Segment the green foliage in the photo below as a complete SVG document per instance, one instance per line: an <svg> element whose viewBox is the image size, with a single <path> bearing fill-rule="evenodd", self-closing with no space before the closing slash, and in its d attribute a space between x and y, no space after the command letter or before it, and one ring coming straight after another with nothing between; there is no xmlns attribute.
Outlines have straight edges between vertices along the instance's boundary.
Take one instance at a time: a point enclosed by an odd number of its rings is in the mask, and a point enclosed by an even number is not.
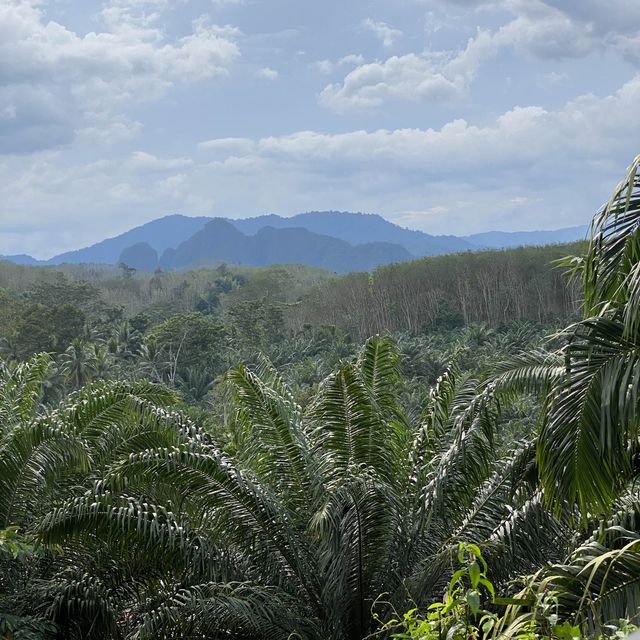
<svg viewBox="0 0 640 640"><path fill-rule="evenodd" d="M20 526L47 550L60 549L37 573L37 582L24 575L25 616L43 612L69 637L152 637L211 636L232 630L236 635L317 638L362 638L376 629L370 607L384 591L392 608L436 598L461 540L494 545L501 562L527 569L556 554L563 533L550 515L513 518L513 512L535 499L535 487L516 489L519 456L495 459L494 425L499 413L494 394L467 375L451 371L434 392L421 423L412 426L398 401L401 362L392 339L369 339L355 360L343 364L322 382L310 402L303 409L281 375L264 358L256 368L232 369L227 382L233 390L231 429L234 455L224 454L214 441L178 415L160 408L173 400L160 388L148 384L104 383L87 386L54 411L25 426L18 423L0 456L11 501L0 503L7 526ZM470 563L468 576L482 590L485 570ZM516 528L522 535L506 536ZM37 585L46 584L44 597ZM463 555L476 549L464 546Z"/></svg>
<svg viewBox="0 0 640 640"><path fill-rule="evenodd" d="M16 352L19 357L24 358L39 352L52 352L59 353L64 351L74 339L78 338L84 332L86 317L78 308L67 304L48 306L41 304L37 304L27 307L16 323L15 332L12 338L16 346Z"/></svg>
<svg viewBox="0 0 640 640"><path fill-rule="evenodd" d="M593 237L586 256L562 261L582 283L586 318L567 328L555 338L562 343L557 351L525 356L502 365L493 383L496 394L510 396L518 390L540 394L541 422L537 439L537 468L543 497L559 518L574 526L571 510L575 506L584 524L616 509L613 519L599 523L592 537L584 542L576 532L577 546L564 562L545 567L531 578L527 587L495 627L499 638L575 638L625 635L640 616L640 523L636 483L638 475L637 455L640 370L637 356L640 342L637 293L640 289L638 240L640 231L640 158L636 159L609 202L594 220Z"/></svg>
<svg viewBox="0 0 640 640"><path fill-rule="evenodd" d="M385 635L389 631L392 638L399 640L438 640L445 638L452 640L465 640L489 635L498 622L498 615L482 607L492 602L495 596L495 588L487 576L487 565L478 546L473 544L460 543L458 547L457 559L461 567L454 572L441 602L435 602L428 607L426 616L421 618L417 608L407 611L401 619L393 618L384 623L378 634Z"/></svg>
<svg viewBox="0 0 640 640"><path fill-rule="evenodd" d="M284 311L282 305L270 303L264 300L257 300L253 301L241 301L234 305L227 313L228 322L231 336L239 350L262 351L268 350L270 344L282 342L284 337Z"/></svg>
<svg viewBox="0 0 640 640"><path fill-rule="evenodd" d="M640 261L636 246L640 237L640 178L637 174L640 160L636 159L611 199L594 220L594 234L586 257L577 263L584 287L586 319L568 328L565 333L566 346L560 351L565 363L564 374L552 393L539 443L540 476L550 498L558 508L565 501L578 504L585 519L591 513L607 514L626 483L636 476L634 457L638 439L640 383L640 321L636 293L640 288Z"/></svg>
<svg viewBox="0 0 640 640"><path fill-rule="evenodd" d="M579 313L580 283L566 280L561 270L550 264L570 251L581 251L586 244L580 243L576 245L522 248L505 251L489 251L432 257L412 262L384 266L377 269L371 274L350 274L335 278L306 292L302 302L292 314L300 324L335 324L348 331L359 340L380 333L403 331L415 334L436 329L451 329L473 323L486 323L494 327L515 321L551 322L578 318Z"/></svg>
<svg viewBox="0 0 640 640"><path fill-rule="evenodd" d="M148 334L146 340L148 345L153 345L156 361L161 379L175 385L179 377L184 377L191 368L200 365L213 377L221 372L226 361L224 352L226 345L227 337L224 325L218 319L195 312L175 315L152 329Z"/></svg>
<svg viewBox="0 0 640 640"><path fill-rule="evenodd" d="M471 638L482 638L486 640L582 640L586 638L623 638L638 628L628 620L637 616L638 604L630 601L624 608L624 616L608 618L608 624L596 626L585 623L585 618L572 618L577 606L567 607L567 601L576 590L563 583L572 575L587 586L577 610L588 614L590 623L602 619L602 609L594 615L593 602L585 601L596 572L604 573L601 560L591 560L586 566L592 573L576 567L572 574L568 568L554 567L533 578L523 591L513 598L496 597L495 587L488 577L488 566L478 546L460 543L458 554L459 568L452 576L442 601L428 605L426 615L422 616L416 607L399 616L382 623L378 634L400 640L467 640ZM609 594L614 594L626 580L626 576L618 576L615 584L610 586ZM576 556L581 556L583 552L579 549ZM626 584L629 594L633 590ZM507 611L499 613L505 606Z"/></svg>

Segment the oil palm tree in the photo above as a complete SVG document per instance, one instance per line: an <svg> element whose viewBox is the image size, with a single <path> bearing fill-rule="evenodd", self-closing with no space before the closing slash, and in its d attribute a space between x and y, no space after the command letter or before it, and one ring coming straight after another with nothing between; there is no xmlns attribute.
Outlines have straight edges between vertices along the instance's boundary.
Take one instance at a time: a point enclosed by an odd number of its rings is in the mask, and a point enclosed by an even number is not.
<svg viewBox="0 0 640 640"><path fill-rule="evenodd" d="M107 383L90 386L72 395L54 411L42 406L43 386L52 366L50 357L42 353L29 361L0 370L0 532L14 540L14 550L8 554L0 542L0 627L26 634L30 628L48 628L52 613L37 605L48 601L43 589L56 584L58 571L69 571L69 566L88 558L79 547L69 546L69 555L62 558L57 550L35 547L34 530L43 516L61 501L90 490L112 461L142 448L178 444L183 436L170 410L158 410L159 406L170 406L174 397L164 389L145 383Z"/></svg>
<svg viewBox="0 0 640 640"><path fill-rule="evenodd" d="M585 538L578 527L575 547L564 561L544 569L533 582L538 594L552 591L563 613L592 631L602 632L605 624L625 618L640 623L640 495L638 491L640 436L640 181L638 156L606 205L595 216L587 255L563 261L581 280L584 292L584 318L555 336L564 343L556 352L527 355L520 361L505 366L495 384L537 392L541 402L541 424L537 441L537 466L545 501L557 512L575 504L581 517L583 531L590 527L594 534ZM531 613L515 619L515 629Z"/></svg>
<svg viewBox="0 0 640 640"><path fill-rule="evenodd" d="M594 220L592 238L586 257L573 259L573 266L583 282L585 319L563 331L566 343L561 352L564 362L564 373L552 390L547 416L540 434L538 450L541 478L549 498L556 505L566 501L578 504L583 515L610 513L616 499L638 472L637 459L640 421L640 196L639 155L611 199Z"/></svg>
<svg viewBox="0 0 640 640"><path fill-rule="evenodd" d="M391 339L369 339L357 359L326 378L309 406L299 407L281 376L264 360L255 370L240 366L229 374L236 401L236 451L226 454L205 434L194 433L172 446L148 447L108 466L106 475L92 490L53 509L37 526L41 540L87 550L90 561L60 580L57 587L60 597L48 606L56 620L72 614L57 603L74 603L76 620L86 619L81 603L109 632L103 637L86 622L81 625L86 637L174 638L193 637L360 639L375 630L378 616L439 596L453 569L459 540L484 543L495 563L499 581L534 568L545 558L562 558L561 547L570 532L544 508L534 482L526 482L536 449L524 442L503 461L494 459L495 430L500 409L496 390L451 369L434 388L419 425L410 425L397 401L398 357Z"/></svg>

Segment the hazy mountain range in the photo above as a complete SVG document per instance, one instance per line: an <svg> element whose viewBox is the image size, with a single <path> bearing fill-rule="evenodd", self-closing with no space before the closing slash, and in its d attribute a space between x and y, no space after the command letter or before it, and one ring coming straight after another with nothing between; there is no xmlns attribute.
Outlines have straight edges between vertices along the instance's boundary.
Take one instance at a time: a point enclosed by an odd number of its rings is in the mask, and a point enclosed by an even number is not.
<svg viewBox="0 0 640 640"><path fill-rule="evenodd" d="M490 232L467 236L437 236L400 227L375 214L336 212L309 212L286 218L272 215L237 220L218 218L172 215L160 218L88 247L58 255L46 261L40 261L24 254L0 257L21 264L36 264L89 263L118 264L122 262L136 269L151 271L159 267L165 270L181 270L205 266L214 266L222 262L252 266L263 266L276 263L298 263L325 268L339 273L370 270L379 265L410 260L419 257L491 248L501 248L569 242L585 238L588 231L586 226L566 228L554 231L508 232Z"/></svg>

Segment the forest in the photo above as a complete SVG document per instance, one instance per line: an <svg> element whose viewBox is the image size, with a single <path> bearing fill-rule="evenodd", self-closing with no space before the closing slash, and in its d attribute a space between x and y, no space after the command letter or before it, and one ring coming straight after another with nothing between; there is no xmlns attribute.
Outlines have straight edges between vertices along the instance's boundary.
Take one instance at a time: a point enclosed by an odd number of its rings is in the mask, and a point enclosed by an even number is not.
<svg viewBox="0 0 640 640"><path fill-rule="evenodd" d="M339 276L319 269L292 265L252 268L225 265L183 273L144 273L127 266L61 265L43 267L0 264L0 639L113 639L362 640L366 638L422 640L622 638L640 624L640 155L594 219L591 240L582 243L436 256Z"/></svg>

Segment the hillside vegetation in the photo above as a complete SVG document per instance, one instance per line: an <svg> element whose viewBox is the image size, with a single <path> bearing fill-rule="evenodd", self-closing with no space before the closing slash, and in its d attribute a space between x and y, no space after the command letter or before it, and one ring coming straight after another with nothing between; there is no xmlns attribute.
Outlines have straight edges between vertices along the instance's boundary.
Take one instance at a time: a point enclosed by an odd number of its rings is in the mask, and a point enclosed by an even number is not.
<svg viewBox="0 0 640 640"><path fill-rule="evenodd" d="M539 322L576 317L580 307L580 283L565 279L562 268L554 267L554 262L569 254L582 253L587 243L576 244L457 254L380 267L372 274L353 274L325 281L306 294L295 318L301 323L337 325L350 331L360 340L379 333L401 331L417 332L442 326L465 325L474 322L484 322L494 326L516 320Z"/></svg>

